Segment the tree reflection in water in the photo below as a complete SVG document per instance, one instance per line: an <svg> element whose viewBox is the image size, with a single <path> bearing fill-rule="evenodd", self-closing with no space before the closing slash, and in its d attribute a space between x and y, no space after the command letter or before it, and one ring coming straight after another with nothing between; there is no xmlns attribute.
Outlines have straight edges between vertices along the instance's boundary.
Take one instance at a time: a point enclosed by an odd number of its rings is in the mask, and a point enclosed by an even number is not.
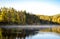
<svg viewBox="0 0 60 39"><path fill-rule="evenodd" d="M39 27L41 26L34 27L36 26L31 27L23 26L23 28L18 26L19 27L16 27L12 26L14 27L10 26L12 27L7 26L3 27L5 26L1 27L2 29L2 39L22 39L23 38L24 39L29 36L32 35L34 35L41 31L44 32L53 32L60 33L59 29L60 31L60 25L59 28L54 26L51 27L51 26L46 27L48 26L43 27L45 26ZM37 32L36 33L36 31L37 31Z"/></svg>
<svg viewBox="0 0 60 39"><path fill-rule="evenodd" d="M37 30L33 30L21 29L10 29L2 28L2 35L3 39L25 39L25 37L29 37L28 36L37 34L38 32L35 31Z"/></svg>

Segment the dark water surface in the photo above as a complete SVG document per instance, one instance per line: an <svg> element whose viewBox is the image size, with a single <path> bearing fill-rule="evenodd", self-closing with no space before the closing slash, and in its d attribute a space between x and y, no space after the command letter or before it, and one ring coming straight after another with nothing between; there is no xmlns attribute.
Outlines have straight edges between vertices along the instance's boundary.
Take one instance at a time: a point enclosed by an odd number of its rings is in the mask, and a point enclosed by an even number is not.
<svg viewBox="0 0 60 39"><path fill-rule="evenodd" d="M24 26L20 26L18 25L17 27L15 24L14 26L1 26L0 28L7 29L7 32L9 32L10 29L16 29L16 30L19 30L22 29L23 31L22 32L12 32L12 33L16 33L16 35L19 34L19 36L15 36L13 39L60 39L60 34L58 34L53 32L40 32L41 29L43 29L43 28L52 28L52 27L57 27L57 26L60 27L59 25L29 25L29 26L28 25L25 26L25 25ZM20 35L24 35L24 33L26 34L25 37L24 36L23 37L19 37ZM15 34L13 34L14 36ZM3 34L4 35L4 34ZM10 35L10 34L9 35ZM7 39L8 39L8 38ZM12 39L12 38L11 39Z"/></svg>

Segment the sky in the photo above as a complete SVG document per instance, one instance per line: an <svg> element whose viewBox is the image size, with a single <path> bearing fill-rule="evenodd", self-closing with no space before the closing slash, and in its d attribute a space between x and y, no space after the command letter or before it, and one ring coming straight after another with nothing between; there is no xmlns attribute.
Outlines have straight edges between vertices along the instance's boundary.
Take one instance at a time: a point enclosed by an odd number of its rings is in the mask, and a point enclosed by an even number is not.
<svg viewBox="0 0 60 39"><path fill-rule="evenodd" d="M9 7L7 8L12 7L17 10L26 10L26 11L31 13L31 14L44 15L50 15L48 16L53 15L60 14L60 0L0 0L0 8L3 7Z"/></svg>

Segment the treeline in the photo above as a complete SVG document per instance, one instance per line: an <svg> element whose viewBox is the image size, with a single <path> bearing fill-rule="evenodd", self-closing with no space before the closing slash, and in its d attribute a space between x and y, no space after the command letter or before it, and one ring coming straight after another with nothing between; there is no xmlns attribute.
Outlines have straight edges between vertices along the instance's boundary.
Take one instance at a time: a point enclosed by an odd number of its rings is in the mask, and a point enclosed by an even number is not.
<svg viewBox="0 0 60 39"><path fill-rule="evenodd" d="M47 23L54 24L60 24L60 15L58 14L59 15L49 16L39 15L37 16L41 19L40 20L50 21ZM53 23L50 23L51 22Z"/></svg>
<svg viewBox="0 0 60 39"><path fill-rule="evenodd" d="M32 14L30 14L25 11L18 11L13 8L4 8L6 7L0 9L0 24L18 24L22 25L29 24L37 24L38 23L40 19L36 16Z"/></svg>
<svg viewBox="0 0 60 39"><path fill-rule="evenodd" d="M47 24L60 24L60 16L47 16L41 15L37 16L39 15L30 14L25 11L18 11L13 8L9 8L3 7L5 8L1 8L0 11L0 25L3 24L13 24L26 25L34 25Z"/></svg>

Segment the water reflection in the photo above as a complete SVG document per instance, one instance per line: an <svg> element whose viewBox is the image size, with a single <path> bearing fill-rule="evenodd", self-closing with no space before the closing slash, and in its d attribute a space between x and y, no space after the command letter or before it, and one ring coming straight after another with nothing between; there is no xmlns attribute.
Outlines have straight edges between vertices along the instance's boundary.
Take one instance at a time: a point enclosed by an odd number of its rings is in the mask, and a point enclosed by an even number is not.
<svg viewBox="0 0 60 39"><path fill-rule="evenodd" d="M53 32L39 32L39 31L36 31L36 32L30 32L30 31L27 31L27 33L25 32L24 33L15 33L15 34L14 33L9 33L10 34L6 33L6 35L2 37L5 37L5 38L2 39L60 39L60 35L56 33ZM25 35L23 34L26 33ZM11 35L9 36L9 35ZM3 34L4 35L4 34ZM7 35L8 34L8 35ZM6 37L5 37L6 36Z"/></svg>
<svg viewBox="0 0 60 39"><path fill-rule="evenodd" d="M20 26L16 28L15 26L14 28L10 27L8 28L8 27L4 27L4 28L2 27L0 28L0 32L2 35L0 35L0 36L2 36L2 39L60 39L60 35L59 34L60 34L60 26L58 27L55 26L55 27L50 27L50 26L49 27L46 27L46 26L45 27L40 27L39 25L38 27L29 27L27 28L27 27L23 27L21 28ZM2 33L1 33L2 30ZM20 28L19 28L20 27ZM29 29L28 28L29 28ZM58 34L59 33L59 34Z"/></svg>
<svg viewBox="0 0 60 39"><path fill-rule="evenodd" d="M33 36L28 38L27 36L26 39L60 39L60 36L58 34L50 32L42 32L40 33L39 33ZM42 33L42 34L41 35L41 33Z"/></svg>
<svg viewBox="0 0 60 39"><path fill-rule="evenodd" d="M3 38L1 39L27 39L25 38L36 34L39 33L33 30L25 30L27 29L23 30L25 29L19 30L21 29L17 30L19 29L15 30L16 29L6 29L2 28L2 36Z"/></svg>

